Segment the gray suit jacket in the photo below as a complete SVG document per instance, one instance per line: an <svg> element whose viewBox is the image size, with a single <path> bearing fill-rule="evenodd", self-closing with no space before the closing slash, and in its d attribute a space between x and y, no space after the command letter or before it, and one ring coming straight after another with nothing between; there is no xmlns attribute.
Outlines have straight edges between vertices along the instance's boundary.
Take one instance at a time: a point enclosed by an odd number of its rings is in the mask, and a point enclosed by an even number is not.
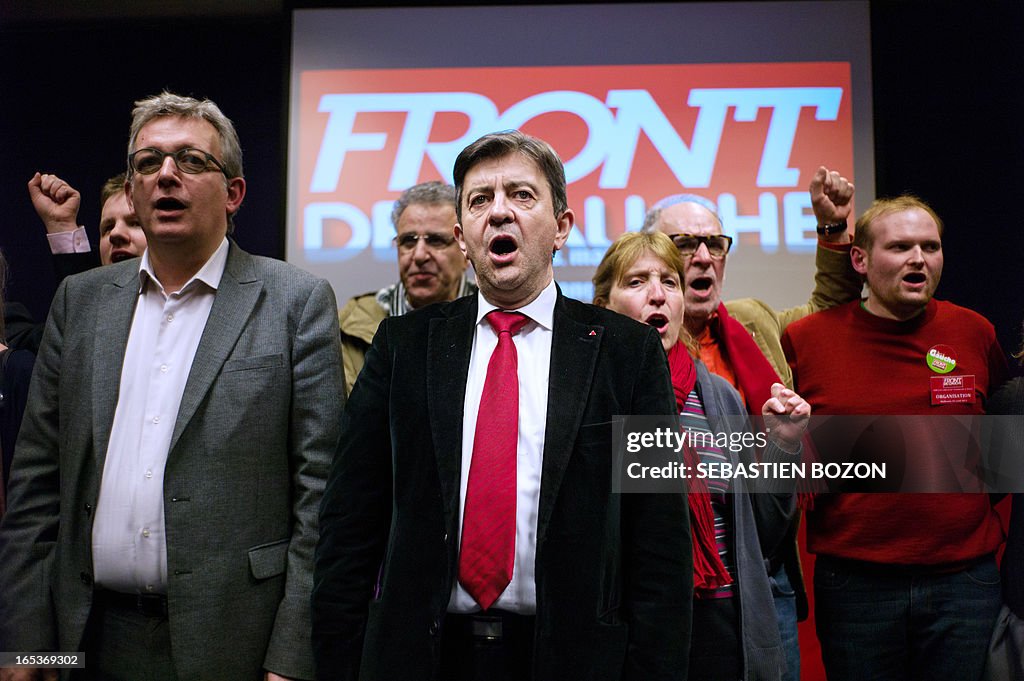
<svg viewBox="0 0 1024 681"><path fill-rule="evenodd" d="M231 243L227 265L185 386L166 465L164 483L170 634L179 679L256 680L264 668L289 677L312 678L309 605L318 507L331 458L337 445L344 395L334 296L328 283L287 264L249 255ZM137 260L101 268L64 280L54 299L34 373L23 428L15 454L7 513L0 531L0 650L79 650L93 598L91 531L139 283Z"/></svg>

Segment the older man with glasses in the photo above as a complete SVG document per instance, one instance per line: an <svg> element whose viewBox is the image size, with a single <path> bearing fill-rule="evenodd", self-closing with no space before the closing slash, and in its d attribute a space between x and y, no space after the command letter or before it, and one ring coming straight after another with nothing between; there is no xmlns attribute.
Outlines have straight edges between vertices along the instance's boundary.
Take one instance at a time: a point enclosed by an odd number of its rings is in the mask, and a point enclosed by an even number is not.
<svg viewBox="0 0 1024 681"><path fill-rule="evenodd" d="M339 314L343 361L346 378L346 391L350 393L363 366L365 355L381 321L389 316L399 316L410 310L476 293L477 287L465 277L468 261L456 243L454 231L456 187L433 181L415 185L405 190L394 205L391 216L396 232L394 242L397 248L400 281L377 291L359 295L349 300Z"/></svg>
<svg viewBox="0 0 1024 681"><path fill-rule="evenodd" d="M643 231L660 231L672 238L685 262L685 328L699 344L700 357L710 370L728 380L743 396L751 413L756 413L769 396L772 383L779 381L792 388L792 377L779 340L789 324L812 313L857 299L863 286L851 263L847 220L852 208L854 185L837 172L820 167L809 184L813 208L817 221L818 242L814 290L808 303L778 312L762 301L749 298L722 303L721 292L732 238L723 234L723 226L714 202L693 194L672 195L656 203L644 218ZM799 652L796 622L807 617L807 602L795 543L796 521L782 545L761 547L768 560L787 663L786 679L799 679Z"/></svg>

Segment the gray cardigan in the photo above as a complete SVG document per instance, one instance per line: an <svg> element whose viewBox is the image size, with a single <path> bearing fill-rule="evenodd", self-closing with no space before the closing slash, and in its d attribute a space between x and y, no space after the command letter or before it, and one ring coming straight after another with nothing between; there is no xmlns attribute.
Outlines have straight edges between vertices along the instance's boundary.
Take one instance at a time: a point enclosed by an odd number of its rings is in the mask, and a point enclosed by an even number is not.
<svg viewBox="0 0 1024 681"><path fill-rule="evenodd" d="M776 681L780 679L785 665L772 594L767 575L765 555L783 538L789 523L796 511L794 484L766 483L734 477L729 497L732 505L736 575L740 612L740 634L743 651L743 680L748 681ZM746 414L747 410L739 393L724 379L710 373L701 361L695 360L698 374L697 387L712 431L731 433L739 426L735 417ZM760 461L792 462L800 460L800 454L790 454L770 444L761 455ZM737 455L730 452L734 462L754 462L754 453L747 449Z"/></svg>

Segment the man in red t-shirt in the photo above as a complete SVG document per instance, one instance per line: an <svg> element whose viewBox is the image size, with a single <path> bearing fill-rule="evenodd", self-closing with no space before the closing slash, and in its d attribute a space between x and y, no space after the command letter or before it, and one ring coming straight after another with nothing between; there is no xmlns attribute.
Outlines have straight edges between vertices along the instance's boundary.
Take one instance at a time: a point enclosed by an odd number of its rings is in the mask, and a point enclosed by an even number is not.
<svg viewBox="0 0 1024 681"><path fill-rule="evenodd" d="M818 496L808 518L808 548L818 555L815 573L816 623L829 681L860 679L979 679L991 630L1000 606L999 579L993 556L1004 536L987 494L924 494L843 493ZM981 315L933 297L943 269L942 222L930 207L912 196L878 201L858 220L851 255L854 268L866 278L868 298L818 313L790 325L782 340L797 390L811 403L816 415L980 415L985 397L1007 377L1006 361L991 324ZM936 455L949 443L951 419L899 419L903 435L901 453L904 481L916 480L920 490L944 471ZM822 459L842 459L842 454L818 443Z"/></svg>

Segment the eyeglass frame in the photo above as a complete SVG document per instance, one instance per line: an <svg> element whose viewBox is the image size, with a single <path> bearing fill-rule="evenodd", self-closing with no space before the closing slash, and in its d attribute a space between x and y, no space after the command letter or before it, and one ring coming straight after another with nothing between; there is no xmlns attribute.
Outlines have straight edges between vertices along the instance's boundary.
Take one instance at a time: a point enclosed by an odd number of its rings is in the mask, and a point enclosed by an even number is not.
<svg viewBox="0 0 1024 681"><path fill-rule="evenodd" d="M427 249L435 252L440 251L453 245L456 241L454 236L447 237L434 233L428 233L423 234L415 233L408 233L401 235L395 235L391 240L398 250L409 252L415 251L417 243L422 239ZM442 240L442 245L438 246L432 246L429 241L432 239ZM410 244L407 246L403 246L402 242L403 240Z"/></svg>
<svg viewBox="0 0 1024 681"><path fill-rule="evenodd" d="M687 233L679 233L669 236L673 243L680 252L681 257L690 257L696 254L702 243L708 251L709 256L713 259L722 259L730 252L733 238L724 234L702 235L698 235ZM691 253L683 253L682 248L676 241L677 237L697 239L697 245ZM714 255L708 242L712 239L724 239L726 244L724 252L720 255Z"/></svg>
<svg viewBox="0 0 1024 681"><path fill-rule="evenodd" d="M193 175L201 174L215 169L228 177L222 163L210 153L194 147L185 147L173 152L167 152L151 147L134 150L128 157L128 165L132 172L144 175L152 175L158 173L163 166L165 160L169 155L174 161L175 167L183 173ZM205 157L206 165L202 170L193 172L182 167L179 161L178 156L187 152L198 153ZM134 160L141 152L152 152L160 156L160 163L152 172L144 172L136 168ZM214 167L210 167L211 162Z"/></svg>

